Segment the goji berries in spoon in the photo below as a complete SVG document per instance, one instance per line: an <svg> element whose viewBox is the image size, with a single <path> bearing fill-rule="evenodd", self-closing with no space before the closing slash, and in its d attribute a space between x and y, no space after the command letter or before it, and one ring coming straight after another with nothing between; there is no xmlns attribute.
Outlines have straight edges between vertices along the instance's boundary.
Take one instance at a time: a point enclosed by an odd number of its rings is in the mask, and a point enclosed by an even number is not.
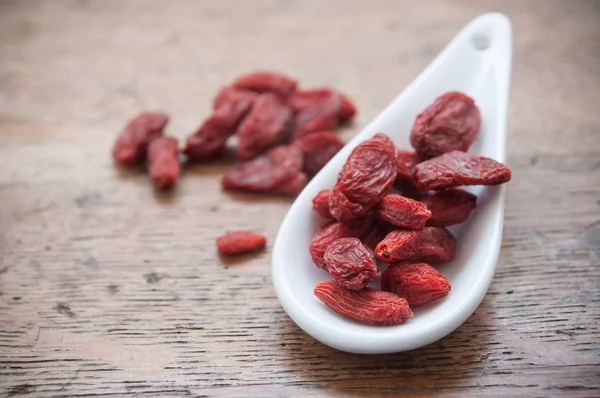
<svg viewBox="0 0 600 398"><path fill-rule="evenodd" d="M324 220L312 210L312 200L320 191L332 188L352 151L363 142L380 132L386 133L398 148L410 148L409 136L417 116L445 92L458 91L472 98L485 120L468 149L470 153L505 162L506 123L511 57L511 29L509 20L501 14L491 13L479 17L466 26L421 75L416 78L386 109L369 124L318 173L297 198L281 226L273 249L272 264L273 283L281 305L298 326L316 339L334 348L355 353L388 353L414 349L431 343L447 335L463 323L480 304L491 282L498 258L502 234L505 187L470 187L468 191L486 199L479 201L477 209L460 225L447 228L459 241L452 261L438 268L452 285L451 293L434 304L413 309L414 316L401 325L366 325L370 312L377 308L369 305L354 318L358 305L324 304L325 300L336 301L336 297L365 294L341 287L327 275L326 270L315 267L312 256L325 267L322 258L329 244L337 239L354 236L340 223L327 224L323 232L331 242L318 242L311 254L307 249ZM388 225L373 224L372 214L361 213L365 217L355 220L369 225L363 232L386 230ZM391 75L387 78L392 85L396 76ZM358 200L350 203L362 205ZM320 286L327 286L323 292Z"/></svg>

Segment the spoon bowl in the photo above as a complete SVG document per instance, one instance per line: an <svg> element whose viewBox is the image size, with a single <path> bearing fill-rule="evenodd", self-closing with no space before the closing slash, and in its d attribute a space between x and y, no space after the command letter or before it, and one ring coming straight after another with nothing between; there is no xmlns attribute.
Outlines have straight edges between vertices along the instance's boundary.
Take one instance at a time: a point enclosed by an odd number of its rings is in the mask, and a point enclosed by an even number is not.
<svg viewBox="0 0 600 398"><path fill-rule="evenodd" d="M498 13L489 13L478 17L469 23L419 76L385 109L350 142L318 173L297 198L283 222L274 245L272 260L272 272L273 282L279 301L292 320L309 335L329 346L347 352L371 354L407 351L435 342L459 327L475 310L484 298L493 277L498 259L502 236L505 187L471 187L467 189L478 196L478 206L466 222L449 228L458 240L456 256L452 262L436 267L451 281L452 289L446 298L414 310L414 317L403 325L385 326L368 326L342 316L327 307L313 295L313 289L318 282L331 279L327 272L316 267L312 261L308 248L313 236L324 221L312 209L312 199L320 190L332 188L343 165L354 147L380 131L389 135L398 148L410 148L409 135L416 116L439 96L448 91L461 91L472 97L481 111L482 125L479 134L469 151L505 162L506 124L512 50L511 24L507 17Z"/></svg>

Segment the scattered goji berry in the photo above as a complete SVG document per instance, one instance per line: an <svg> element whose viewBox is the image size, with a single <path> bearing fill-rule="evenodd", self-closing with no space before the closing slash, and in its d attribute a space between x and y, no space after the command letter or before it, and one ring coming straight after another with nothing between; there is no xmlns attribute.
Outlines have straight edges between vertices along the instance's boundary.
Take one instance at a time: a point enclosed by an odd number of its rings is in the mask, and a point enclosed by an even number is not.
<svg viewBox="0 0 600 398"><path fill-rule="evenodd" d="M273 93L282 99L288 98L295 90L297 85L297 81L287 76L278 73L262 71L258 71L256 72L247 74L239 77L233 82L232 86L241 89L249 90L260 93Z"/></svg>
<svg viewBox="0 0 600 398"><path fill-rule="evenodd" d="M324 131L308 134L293 143L302 150L304 154L304 169L305 173L312 175L316 174L344 145L344 142L333 132Z"/></svg>
<svg viewBox="0 0 600 398"><path fill-rule="evenodd" d="M387 194L377 205L377 213L378 217L387 222L398 227L414 229L423 229L425 223L432 215L425 204L398 194Z"/></svg>
<svg viewBox="0 0 600 398"><path fill-rule="evenodd" d="M259 94L253 91L246 90L228 86L222 88L219 92L215 98L213 102L213 110L217 110L222 106L226 104L235 104L239 102L248 102L252 103L258 98Z"/></svg>
<svg viewBox="0 0 600 398"><path fill-rule="evenodd" d="M418 157L415 151L406 150L402 150L398 149L396 153L397 182L413 182L413 175L415 166L419 163Z"/></svg>
<svg viewBox="0 0 600 398"><path fill-rule="evenodd" d="M357 112L357 107L349 97L342 95L342 105L340 110L339 115L340 122L347 122L355 116Z"/></svg>
<svg viewBox="0 0 600 398"><path fill-rule="evenodd" d="M292 145L286 145L274 148L269 151L268 155L273 165L279 167L289 174L293 174L294 175L301 172L303 168L303 156L302 151Z"/></svg>
<svg viewBox="0 0 600 398"><path fill-rule="evenodd" d="M295 112L292 127L292 141L295 141L307 135L315 132L333 130L339 125L340 119L340 113L343 103L342 95L329 89L317 89L308 91L301 91L294 93L288 102Z"/></svg>
<svg viewBox="0 0 600 398"><path fill-rule="evenodd" d="M402 324L414 316L406 299L399 297L395 294L367 287L361 290L354 291L343 288L333 281L324 281L318 283L314 289L315 296L330 308L340 314L367 325L387 325Z"/></svg>
<svg viewBox="0 0 600 398"><path fill-rule="evenodd" d="M296 174L276 185L273 188L270 192L275 194L288 195L296 195L300 193L308 183L308 177L305 173L300 172Z"/></svg>
<svg viewBox="0 0 600 398"><path fill-rule="evenodd" d="M234 134L240 123L250 110L253 104L253 100L241 97L236 99L232 97L221 100L218 108L216 108L211 116L205 120L201 126L191 135L187 138L185 147L183 152L192 160L197 160L209 157L222 150L225 146L227 139Z"/></svg>
<svg viewBox="0 0 600 398"><path fill-rule="evenodd" d="M410 135L411 144L415 148L421 159L429 159L454 150L466 151L474 140L479 130L481 122L481 115L472 98L462 93L453 91L444 94L435 100L435 102L418 115L416 119Z"/></svg>
<svg viewBox="0 0 600 398"><path fill-rule="evenodd" d="M423 263L396 263L390 265L384 272L382 276L381 286L382 290L390 292L406 299L411 307L421 306L440 299L446 296L452 288L447 278L434 268L427 264Z"/></svg>
<svg viewBox="0 0 600 398"><path fill-rule="evenodd" d="M312 199L313 207L314 211L322 217L326 219L334 219L329 210L329 198L331 191L329 190L322 190Z"/></svg>
<svg viewBox="0 0 600 398"><path fill-rule="evenodd" d="M477 196L464 190L458 189L452 189L450 190L437 192L426 196L419 200L424 203L431 212L431 217L427 220L426 225L431 226L448 226L460 223L466 220L469 216L472 210L476 209L477 200Z"/></svg>
<svg viewBox="0 0 600 398"><path fill-rule="evenodd" d="M331 243L326 250L324 255L324 259L327 269L330 274L340 286L353 290L358 290L366 287L368 283L379 278L381 273L377 266L373 252L357 238L340 238Z"/></svg>
<svg viewBox="0 0 600 398"><path fill-rule="evenodd" d="M285 135L292 116L292 112L289 107L282 102L273 94L268 93L260 96L254 103L250 112L245 118L238 128L238 156L243 159L248 159L260 154L266 150L281 143L285 140Z"/></svg>
<svg viewBox="0 0 600 398"><path fill-rule="evenodd" d="M298 193L303 188L307 181L306 176L301 172L303 163L303 156L301 151L297 148L293 146L281 146L271 150L267 153L245 162L241 164L236 165L229 169L223 178L222 183L223 187L227 189L235 189L253 192L284 194Z"/></svg>
<svg viewBox="0 0 600 398"><path fill-rule="evenodd" d="M396 177L395 148L393 143L387 135L379 133L372 138L358 145L349 156L339 175L330 197L329 207L332 215L339 221L345 221L366 215L390 189Z"/></svg>
<svg viewBox="0 0 600 398"><path fill-rule="evenodd" d="M492 159L486 157L474 155L459 151L452 151L418 164L415 168L414 176L417 188L422 191L432 190L440 190L452 188L464 185L498 185L507 182L511 179L511 170L503 164Z"/></svg>
<svg viewBox="0 0 600 398"><path fill-rule="evenodd" d="M263 235L246 231L236 231L227 233L219 237L216 242L219 253L230 255L254 252L266 247L266 239Z"/></svg>
<svg viewBox="0 0 600 398"><path fill-rule="evenodd" d="M169 118L166 114L157 112L144 112L130 120L117 139L113 147L112 154L114 159L118 164L127 165L132 165L138 163L143 160L146 156L148 146L152 140L162 135Z"/></svg>
<svg viewBox="0 0 600 398"><path fill-rule="evenodd" d="M357 112L356 106L350 98L330 88L316 88L318 89L304 90L299 90L293 93L288 99L288 103L295 112L299 112L322 105L323 101L327 102L329 99L341 97L341 103L337 115L339 122L344 122L349 120L355 116Z"/></svg>
<svg viewBox="0 0 600 398"><path fill-rule="evenodd" d="M178 157L178 139L171 137L162 136L155 139L149 144L148 151L148 167L151 180L156 188L161 189L169 187L175 184L179 176L180 168Z"/></svg>
<svg viewBox="0 0 600 398"><path fill-rule="evenodd" d="M403 261L420 261L432 264L439 264L451 261L454 257L456 244L456 240L452 234L444 228L438 227L426 227L421 230L396 230L389 233L377 246L374 252L376 258L388 263Z"/></svg>

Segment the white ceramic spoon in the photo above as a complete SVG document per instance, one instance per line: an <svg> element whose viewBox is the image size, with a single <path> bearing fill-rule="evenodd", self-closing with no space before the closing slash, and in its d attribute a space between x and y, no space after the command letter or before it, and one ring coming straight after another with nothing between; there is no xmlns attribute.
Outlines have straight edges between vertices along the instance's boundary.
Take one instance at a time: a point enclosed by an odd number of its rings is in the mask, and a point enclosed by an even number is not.
<svg viewBox="0 0 600 398"><path fill-rule="evenodd" d="M410 148L409 134L416 115L433 102L435 98L447 91L459 90L474 98L482 114L482 129L469 151L505 162L506 123L510 78L512 46L511 24L507 17L498 13L489 13L478 17L468 24L438 56L391 104L333 158L308 185L295 201L280 228L273 251L272 264L272 278L279 301L294 322L308 334L325 344L340 350L356 353L389 353L410 350L435 342L455 330L474 312L485 296L494 274L501 244L504 207L504 187L476 187L469 190L479 196L478 206L467 222L449 229L458 238L458 249L453 262L436 267L451 281L452 289L447 298L414 310L414 317L403 325L385 326L367 326L337 314L322 303L312 293L317 282L332 279L327 273L314 265L308 251L309 243L323 220L313 212L311 200L319 190L333 187L339 172L353 148L376 133L383 132L389 135L399 148Z"/></svg>

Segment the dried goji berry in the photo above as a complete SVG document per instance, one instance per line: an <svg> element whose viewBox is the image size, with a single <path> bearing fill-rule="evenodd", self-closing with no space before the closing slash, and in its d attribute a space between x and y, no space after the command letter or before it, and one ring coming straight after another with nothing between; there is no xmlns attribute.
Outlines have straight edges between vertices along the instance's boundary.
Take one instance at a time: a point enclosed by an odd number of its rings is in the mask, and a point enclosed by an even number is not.
<svg viewBox="0 0 600 398"><path fill-rule="evenodd" d="M389 233L377 246L374 253L377 258L388 263L403 261L420 261L432 264L439 264L451 261L454 257L456 244L456 240L448 230L438 227L426 227L421 230L396 230Z"/></svg>
<svg viewBox="0 0 600 398"><path fill-rule="evenodd" d="M235 189L253 192L274 193L286 194L297 193L303 188L307 181L306 177L302 172L303 156L301 151L297 148L293 146L281 146L271 150L267 153L249 161L236 165L229 169L223 178L222 183L223 187L227 189Z"/></svg>
<svg viewBox="0 0 600 398"><path fill-rule="evenodd" d="M335 133L326 131L310 133L293 143L297 146L304 152L304 170L307 174L312 175L316 174L344 145L344 143Z"/></svg>
<svg viewBox="0 0 600 398"><path fill-rule="evenodd" d="M273 93L282 99L286 99L295 91L297 84L296 80L284 75L278 73L262 71L258 71L256 72L247 74L239 77L233 82L232 86L237 88L249 90L261 93Z"/></svg>
<svg viewBox="0 0 600 398"><path fill-rule="evenodd" d="M475 139L481 123L481 115L473 99L460 92L448 92L436 99L434 103L417 116L411 132L410 139L412 145L422 159L432 158L454 150L466 151Z"/></svg>
<svg viewBox="0 0 600 398"><path fill-rule="evenodd" d="M298 173L283 181L279 184L276 184L270 192L272 193L284 195L296 195L300 193L308 183L308 176L301 172Z"/></svg>
<svg viewBox="0 0 600 398"><path fill-rule="evenodd" d="M314 290L314 294L318 298L331 309L340 314L367 325L387 325L402 324L414 316L406 299L399 297L392 293L370 288L369 287L356 291L346 289L340 286L335 281L324 281L317 284Z"/></svg>
<svg viewBox="0 0 600 398"><path fill-rule="evenodd" d="M313 207L314 211L322 217L328 219L334 219L329 210L329 198L331 191L329 190L322 190L312 199Z"/></svg>
<svg viewBox="0 0 600 398"><path fill-rule="evenodd" d="M321 226L313 238L309 246L309 251L314 263L320 268L326 268L324 257L325 252L331 243L338 239L346 237L356 237L356 231L349 225L337 222L330 222Z"/></svg>
<svg viewBox="0 0 600 398"><path fill-rule="evenodd" d="M226 104L236 104L239 102L252 103L258 98L259 94L255 92L228 86L221 89L215 98L213 102L213 110L217 110L222 106Z"/></svg>
<svg viewBox="0 0 600 398"><path fill-rule="evenodd" d="M266 239L263 235L246 231L236 231L227 233L219 237L216 242L219 253L230 255L246 253L258 251L266 246Z"/></svg>
<svg viewBox="0 0 600 398"><path fill-rule="evenodd" d="M332 215L338 220L345 221L366 215L372 207L377 204L390 188L396 178L395 147L390 138L384 134L378 133L372 138L363 142L354 149L348 158L339 175L330 197L329 207Z"/></svg>
<svg viewBox="0 0 600 398"><path fill-rule="evenodd" d="M342 95L342 105L340 110L339 115L340 122L344 122L348 121L353 118L357 114L357 110L356 106L351 99L344 95Z"/></svg>
<svg viewBox="0 0 600 398"><path fill-rule="evenodd" d="M413 182L413 175L415 166L420 162L416 153L416 152L408 150L402 150L398 149L396 153L397 180L399 182L405 182L403 181Z"/></svg>
<svg viewBox="0 0 600 398"><path fill-rule="evenodd" d="M425 204L398 194L389 194L384 196L377 206L377 215L383 220L395 226L413 229L423 229L427 220L431 217L431 213Z"/></svg>
<svg viewBox="0 0 600 398"><path fill-rule="evenodd" d="M340 286L353 290L358 290L366 287L368 283L379 278L381 273L377 266L373 252L357 238L340 238L331 243L325 251L324 258L327 270Z"/></svg>
<svg viewBox="0 0 600 398"><path fill-rule="evenodd" d="M166 114L157 112L147 112L141 114L130 120L114 144L112 154L115 161L120 164L125 165L132 165L140 162L146 157L147 149L150 142L154 139L163 134L164 128L168 122L169 118Z"/></svg>
<svg viewBox="0 0 600 398"><path fill-rule="evenodd" d="M278 167L290 174L294 174L301 172L303 168L303 154L299 149L291 145L287 145L274 148L269 151L268 155L273 165Z"/></svg>
<svg viewBox="0 0 600 398"><path fill-rule="evenodd" d="M155 139L151 142L148 148L148 166L150 177L155 187L160 189L169 187L175 184L179 176L180 168L178 157L178 141L176 138L163 136Z"/></svg>
<svg viewBox="0 0 600 398"><path fill-rule="evenodd" d="M316 89L296 91L288 98L288 103L295 112L298 112L321 105L322 101L340 96L342 102L337 116L340 122L349 120L355 116L357 112L357 108L351 99L345 95L329 88L316 88Z"/></svg>
<svg viewBox="0 0 600 398"><path fill-rule="evenodd" d="M424 203L431 212L431 218L428 219L426 225L433 226L448 226L460 223L466 220L469 216L471 211L475 209L477 201L477 196L460 189L450 189L452 190L443 191L428 195L419 200Z"/></svg>
<svg viewBox="0 0 600 398"><path fill-rule="evenodd" d="M288 103L295 112L292 128L292 141L295 141L309 134L320 131L334 130L338 126L340 119L340 114L343 103L342 95L329 89L317 89L305 91L296 91L288 101Z"/></svg>
<svg viewBox="0 0 600 398"><path fill-rule="evenodd" d="M280 144L284 141L286 132L292 116L292 111L273 94L262 94L254 103L250 112L239 126L238 133L238 154L240 158L247 159L255 156L276 145Z"/></svg>
<svg viewBox="0 0 600 398"><path fill-rule="evenodd" d="M440 299L446 296L452 288L447 278L434 268L427 264L423 263L396 263L390 265L382 275L381 286L382 290L390 292L406 299L411 307L421 306Z"/></svg>
<svg viewBox="0 0 600 398"><path fill-rule="evenodd" d="M433 190L440 190L452 188L464 185L498 185L507 182L511 179L511 170L503 164L492 159L486 157L474 155L459 151L452 151L437 157L418 164L415 168L414 176L417 188L422 191Z"/></svg>
<svg viewBox="0 0 600 398"><path fill-rule="evenodd" d="M219 106L210 117L206 119L203 123L192 135L187 138L184 153L191 159L196 160L208 157L222 150L224 147L228 138L234 134L240 123L250 110L253 104L253 100L241 97L236 99L232 97L227 99L221 100Z"/></svg>
<svg viewBox="0 0 600 398"><path fill-rule="evenodd" d="M325 264L323 258L326 249L332 242L340 238L351 237L355 237L359 239L369 247L374 248L378 242L384 238L387 230L379 227L375 218L371 216L367 216L359 219L355 219L345 223L337 222L329 222L321 226L313 238L309 246L309 251L314 262L319 268L324 268Z"/></svg>

